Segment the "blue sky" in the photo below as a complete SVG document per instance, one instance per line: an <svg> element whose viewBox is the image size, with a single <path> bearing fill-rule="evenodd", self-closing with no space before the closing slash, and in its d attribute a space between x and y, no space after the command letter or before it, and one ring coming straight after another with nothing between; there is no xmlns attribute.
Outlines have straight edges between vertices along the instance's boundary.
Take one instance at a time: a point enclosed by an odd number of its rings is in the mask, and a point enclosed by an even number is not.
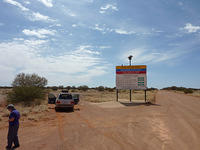
<svg viewBox="0 0 200 150"><path fill-rule="evenodd" d="M50 85L89 85L90 87L102 85L111 87L115 86L115 65L128 64L128 56L133 54L133 64L138 65L147 65L148 87L155 87L160 88L172 85L199 88L200 82L200 6L200 1L196 0L149 0L147 1L135 0L37 0L1 0L0 6L0 85L10 85L16 74L23 72L28 73L36 73L47 78Z"/></svg>

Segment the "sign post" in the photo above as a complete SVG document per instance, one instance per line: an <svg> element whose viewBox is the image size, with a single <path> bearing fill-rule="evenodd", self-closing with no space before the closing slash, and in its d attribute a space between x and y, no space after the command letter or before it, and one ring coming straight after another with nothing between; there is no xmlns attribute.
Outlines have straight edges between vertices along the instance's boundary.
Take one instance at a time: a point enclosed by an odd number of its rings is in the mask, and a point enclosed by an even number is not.
<svg viewBox="0 0 200 150"><path fill-rule="evenodd" d="M118 103L118 89L116 89L116 100Z"/></svg>
<svg viewBox="0 0 200 150"><path fill-rule="evenodd" d="M131 66L131 61L133 56L131 55L128 57L129 61L129 65ZM130 88L130 103L132 100L131 95L132 97L131 93L132 95L132 90Z"/></svg>
<svg viewBox="0 0 200 150"><path fill-rule="evenodd" d="M145 90L145 103L146 101L146 96L147 82L147 78L146 74L147 70L147 66L145 65L131 65L131 62L129 66L116 66L116 82L117 98L118 101L118 90L123 89L129 89L130 91L130 103L131 101L131 90Z"/></svg>

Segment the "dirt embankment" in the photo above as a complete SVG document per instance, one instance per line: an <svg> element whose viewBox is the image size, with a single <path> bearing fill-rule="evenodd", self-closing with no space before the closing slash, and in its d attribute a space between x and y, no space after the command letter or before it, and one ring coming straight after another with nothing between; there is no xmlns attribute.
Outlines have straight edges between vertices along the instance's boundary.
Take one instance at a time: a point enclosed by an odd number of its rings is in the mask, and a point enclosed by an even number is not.
<svg viewBox="0 0 200 150"><path fill-rule="evenodd" d="M87 102L81 102L80 104L74 112L56 112L52 109L50 109L48 119L30 124L23 122L19 131L19 135L21 146L20 150L134 150L179 150L177 149L186 150L200 150L200 116L200 98L196 97L188 96L181 94L163 91L158 91L156 99L156 105L132 104L127 105L123 103L117 104L118 107L106 107L91 104ZM6 139L7 129L0 129L0 148L3 149L6 143ZM112 105L110 102L106 105Z"/></svg>

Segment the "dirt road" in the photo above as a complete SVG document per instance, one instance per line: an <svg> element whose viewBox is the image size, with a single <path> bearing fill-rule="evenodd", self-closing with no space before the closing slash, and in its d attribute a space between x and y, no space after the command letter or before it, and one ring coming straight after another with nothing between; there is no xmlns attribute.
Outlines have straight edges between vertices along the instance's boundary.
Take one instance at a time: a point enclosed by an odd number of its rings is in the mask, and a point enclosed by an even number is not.
<svg viewBox="0 0 200 150"><path fill-rule="evenodd" d="M49 120L34 123L27 125L22 125L19 132L21 147L19 150L200 150L200 98L196 97L188 96L181 94L164 91L158 91L156 98L156 105L133 104L127 105L121 103L122 107L110 107L104 108L97 105L93 105L87 102L83 102L78 106L80 110L75 110L75 112L61 112L55 113L53 109L50 112ZM7 130L3 128L0 132L0 148L3 150L6 143L6 138Z"/></svg>

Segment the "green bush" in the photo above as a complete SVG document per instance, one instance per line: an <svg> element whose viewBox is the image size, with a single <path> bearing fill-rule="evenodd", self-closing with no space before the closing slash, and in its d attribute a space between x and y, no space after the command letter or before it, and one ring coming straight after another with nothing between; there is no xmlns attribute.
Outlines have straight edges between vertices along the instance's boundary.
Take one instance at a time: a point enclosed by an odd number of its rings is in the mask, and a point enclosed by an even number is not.
<svg viewBox="0 0 200 150"><path fill-rule="evenodd" d="M162 89L165 90L171 90L184 92L186 94L193 93L195 89L191 88L180 87L172 86L173 87L167 87Z"/></svg>
<svg viewBox="0 0 200 150"><path fill-rule="evenodd" d="M193 90L191 89L184 89L184 93L186 94L193 93Z"/></svg>
<svg viewBox="0 0 200 150"><path fill-rule="evenodd" d="M84 91L86 91L90 88L88 86L84 85L83 86L79 86L78 89Z"/></svg>
<svg viewBox="0 0 200 150"><path fill-rule="evenodd" d="M105 88L102 86L100 86L96 88L98 91L104 91Z"/></svg>
<svg viewBox="0 0 200 150"><path fill-rule="evenodd" d="M35 74L28 74L20 73L22 74L18 74L13 83L12 82L13 87L12 91L8 93L8 102L11 103L22 103L25 105L30 105L34 103L35 104L40 104L42 99L44 99L45 95L45 91L44 87L47 83L47 81L46 79Z"/></svg>
<svg viewBox="0 0 200 150"><path fill-rule="evenodd" d="M111 88L106 88L104 89L110 92L114 92L115 89Z"/></svg>
<svg viewBox="0 0 200 150"><path fill-rule="evenodd" d="M57 91L58 89L58 87L54 86L53 85L52 90Z"/></svg>

